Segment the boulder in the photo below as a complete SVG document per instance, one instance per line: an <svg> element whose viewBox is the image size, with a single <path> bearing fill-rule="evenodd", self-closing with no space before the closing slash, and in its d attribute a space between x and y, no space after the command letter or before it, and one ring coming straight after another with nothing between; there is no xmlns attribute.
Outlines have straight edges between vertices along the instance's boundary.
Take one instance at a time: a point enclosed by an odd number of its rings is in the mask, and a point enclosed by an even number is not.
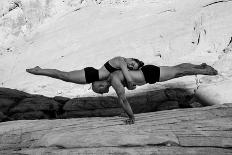
<svg viewBox="0 0 232 155"><path fill-rule="evenodd" d="M232 136L231 132L232 124L232 104L225 104L199 108L179 109L139 114L135 114L135 124L131 125L124 125L125 118L117 117L98 117L55 120L25 120L6 122L0 124L0 154L60 154L64 155L73 154L121 154L136 155L159 154L190 154L195 155L202 154L207 155L232 154Z"/></svg>
<svg viewBox="0 0 232 155"><path fill-rule="evenodd" d="M232 103L232 96L231 92L232 84L232 80L227 80L223 81L207 85L200 85L199 87L196 91L196 96L200 101L203 104L207 106L208 105L222 104L227 103Z"/></svg>
<svg viewBox="0 0 232 155"><path fill-rule="evenodd" d="M8 98L12 99L19 100L29 97L33 96L32 95L24 92L22 91L21 91L14 89L4 88L0 88L0 98Z"/></svg>
<svg viewBox="0 0 232 155"><path fill-rule="evenodd" d="M7 116L5 115L3 114L5 113L0 112L0 122L4 121L9 120Z"/></svg>
<svg viewBox="0 0 232 155"><path fill-rule="evenodd" d="M20 113L16 113L12 115L11 114L11 118L14 120L27 120L42 119L47 119L50 117L43 112L41 111L33 111L31 112Z"/></svg>
<svg viewBox="0 0 232 155"><path fill-rule="evenodd" d="M132 95L127 97L129 103L130 103L134 113L141 113L155 111L156 107L162 102L166 101L168 99L165 93L165 90L161 89L163 90L158 90L139 93L133 94Z"/></svg>
<svg viewBox="0 0 232 155"><path fill-rule="evenodd" d="M10 108L10 113L23 113L33 111L59 111L60 107L59 108L60 104L59 103L50 98L42 96L35 96L37 97L30 98L26 98L19 102L17 106L16 106L11 109Z"/></svg>
<svg viewBox="0 0 232 155"><path fill-rule="evenodd" d="M8 98L0 98L0 112L7 113L10 107L14 106L17 102L15 100Z"/></svg>
<svg viewBox="0 0 232 155"><path fill-rule="evenodd" d="M80 111L93 110L97 109L112 108L118 108L119 106L118 102L117 104L117 98L115 97L107 96L105 97L89 97L75 98L70 100L64 105L63 110L68 111Z"/></svg>
<svg viewBox="0 0 232 155"><path fill-rule="evenodd" d="M179 103L184 103L188 106L190 104L186 101L190 99L191 99L191 94L185 90L183 89L160 89L162 90L157 90L145 92L141 92L127 95L127 99L131 106L133 111L135 114L156 111L157 107L162 103L167 101L171 101L170 102L171 105L165 104L164 103L161 109L159 110L164 109L166 110L176 108L180 106L176 105L172 105L172 103L178 104ZM86 97L70 99L63 107L63 109L65 113L62 117L62 118L79 117L85 117L116 116L120 116L123 111L118 101L117 97L111 96L106 96L102 97ZM170 107L175 106L172 108ZM166 107L163 106L166 105Z"/></svg>
<svg viewBox="0 0 232 155"><path fill-rule="evenodd" d="M177 101L168 101L161 103L156 109L157 111L168 110L180 108L179 106L179 102Z"/></svg>
<svg viewBox="0 0 232 155"><path fill-rule="evenodd" d="M66 111L61 118L69 118L86 117L103 117L118 116L122 114L123 113L124 113L123 109L121 108L106 108L104 109L95 109L91 110L77 111Z"/></svg>
<svg viewBox="0 0 232 155"><path fill-rule="evenodd" d="M58 102L62 104L63 106L68 100L69 102L70 98L59 96L55 96L53 99Z"/></svg>

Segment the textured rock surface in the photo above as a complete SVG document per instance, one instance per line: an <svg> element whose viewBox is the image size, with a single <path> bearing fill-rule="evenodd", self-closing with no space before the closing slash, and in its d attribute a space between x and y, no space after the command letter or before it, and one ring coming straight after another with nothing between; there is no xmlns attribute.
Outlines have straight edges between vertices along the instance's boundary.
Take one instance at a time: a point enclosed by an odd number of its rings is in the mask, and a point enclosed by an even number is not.
<svg viewBox="0 0 232 155"><path fill-rule="evenodd" d="M119 116L124 113L121 107L118 102L117 97L113 96L93 97L83 97L71 99L65 97L57 96L53 98L46 97L41 95L34 95L25 93L17 90L5 88L0 88L0 112L4 112L2 114L11 120L28 119L45 119L66 118L89 117L96 117ZM192 100L194 95L183 89L159 89L161 90L148 91L132 94L127 97L135 114L140 113L162 110L175 109L181 107L191 107ZM1 119L1 121L6 121L9 119Z"/></svg>
<svg viewBox="0 0 232 155"><path fill-rule="evenodd" d="M48 111L58 111L59 107L59 103L53 100L46 97L35 97L33 98L28 98L24 99L18 103L18 105L11 109L10 112L13 113L20 112L37 111L41 110Z"/></svg>
<svg viewBox="0 0 232 155"><path fill-rule="evenodd" d="M5 98L0 98L0 111L6 113L8 112L9 108L15 104L16 103L13 99Z"/></svg>
<svg viewBox="0 0 232 155"><path fill-rule="evenodd" d="M232 140L232 104L225 104L201 108L181 109L140 114L136 114L136 123L132 125L124 125L123 118L118 117L92 118L83 118L56 120L27 120L4 122L0 124L0 154L11 154L15 153L22 154L79 154L126 154L130 155L165 154L216 154L231 154Z"/></svg>
<svg viewBox="0 0 232 155"><path fill-rule="evenodd" d="M18 100L28 97L31 97L31 95L22 91L20 91L15 89L3 88L1 86L0 91L0 98L9 98L13 99Z"/></svg>
<svg viewBox="0 0 232 155"><path fill-rule="evenodd" d="M232 98L231 91L230 91L232 87L232 80L223 80L225 81L220 81L216 83L212 83L208 85L203 85L198 88L196 92L196 95L201 102L202 104L207 105L221 104L228 103L232 103Z"/></svg>

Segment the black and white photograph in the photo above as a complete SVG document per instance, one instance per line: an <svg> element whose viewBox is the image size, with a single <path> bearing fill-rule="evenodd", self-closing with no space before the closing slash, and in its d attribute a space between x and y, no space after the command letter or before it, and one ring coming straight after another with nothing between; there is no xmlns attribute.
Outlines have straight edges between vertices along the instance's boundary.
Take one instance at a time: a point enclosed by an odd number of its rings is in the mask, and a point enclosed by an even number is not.
<svg viewBox="0 0 232 155"><path fill-rule="evenodd" d="M0 0L0 155L232 155L232 0Z"/></svg>

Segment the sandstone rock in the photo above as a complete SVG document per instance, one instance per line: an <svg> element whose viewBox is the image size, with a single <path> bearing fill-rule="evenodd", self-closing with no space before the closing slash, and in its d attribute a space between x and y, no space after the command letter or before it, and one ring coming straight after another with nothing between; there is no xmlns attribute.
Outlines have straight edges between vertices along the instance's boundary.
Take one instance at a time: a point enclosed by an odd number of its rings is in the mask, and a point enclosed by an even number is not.
<svg viewBox="0 0 232 155"><path fill-rule="evenodd" d="M70 98L59 96L55 96L53 99L58 102L62 104L62 105L66 103L66 102L70 100Z"/></svg>
<svg viewBox="0 0 232 155"><path fill-rule="evenodd" d="M156 107L162 102L166 101L168 99L166 95L164 90L155 90L157 91L152 91L134 94L132 96L128 96L127 98L129 103L130 103L134 113L141 113L155 111Z"/></svg>
<svg viewBox="0 0 232 155"><path fill-rule="evenodd" d="M8 118L5 114L4 116L4 113L0 112L0 122L7 120L8 120Z"/></svg>
<svg viewBox="0 0 232 155"><path fill-rule="evenodd" d="M29 94L15 89L4 88L0 88L0 98L8 98L18 100L29 97L33 96Z"/></svg>
<svg viewBox="0 0 232 155"><path fill-rule="evenodd" d="M161 103L156 109L157 111L168 110L180 108L179 106L179 102L177 101L168 101Z"/></svg>
<svg viewBox="0 0 232 155"><path fill-rule="evenodd" d="M1 111L6 113L14 119L24 119L55 118L60 118L83 117L94 117L119 116L124 112L119 104L117 97L108 96L102 97L85 97L73 99L57 96L52 99L44 96L38 95L31 95L20 91L4 88L0 89L0 103ZM163 89L165 90L160 90L138 93L129 95L127 98L135 114L140 113L155 111L160 104L170 99L183 102L185 103L185 99L187 95L183 90L175 89ZM168 107L161 107L164 109L170 109L171 105L166 104ZM34 111L35 116L31 116Z"/></svg>
<svg viewBox="0 0 232 155"><path fill-rule="evenodd" d="M92 110L76 111L69 111L65 112L65 114L60 118L69 118L86 117L105 117L114 116L118 116L122 114L124 112L122 108L108 108L104 109L96 109Z"/></svg>
<svg viewBox="0 0 232 155"><path fill-rule="evenodd" d="M65 117L92 117L97 116L95 117L104 116L120 116L123 111L118 101L117 97L107 96L103 97L88 97L71 99L64 105L63 110L65 110ZM129 102L130 103L134 113L138 113L149 112L155 109L156 106L161 102L167 99L167 98L164 93L164 91L150 91L152 92L148 92L136 94L127 97L127 98Z"/></svg>
<svg viewBox="0 0 232 155"><path fill-rule="evenodd" d="M112 108L118 108L119 106L118 102L117 104L117 99L116 97L112 97L108 96L106 97L89 97L77 98L69 100L65 105L64 104L63 110L68 111L76 111L93 110L97 109Z"/></svg>
<svg viewBox="0 0 232 155"><path fill-rule="evenodd" d="M197 98L201 101L202 104L207 105L221 104L228 103L232 103L232 93L231 95L232 81L230 80L226 80L221 82L215 83L208 85L200 85L200 87L196 90L196 94Z"/></svg>
<svg viewBox="0 0 232 155"><path fill-rule="evenodd" d="M11 117L12 119L17 120L26 120L41 119L47 119L50 117L43 112L41 111L31 111L33 112L18 113L13 114Z"/></svg>
<svg viewBox="0 0 232 155"><path fill-rule="evenodd" d="M193 108L202 107L204 106L200 103L198 102L193 102L189 105Z"/></svg>
<svg viewBox="0 0 232 155"><path fill-rule="evenodd" d="M231 127L232 129L232 104L226 104L200 108L180 109L139 114L135 114L136 122L132 125L124 125L123 121L125 118L116 117L92 118L65 119L61 120L30 120L5 122L0 124L0 155L5 153L12 154L60 154L64 155L73 154L121 154L136 155L159 154L202 154L206 155L231 154L232 140Z"/></svg>
<svg viewBox="0 0 232 155"><path fill-rule="evenodd" d="M21 113L33 111L58 111L59 109L59 103L55 101L52 99L46 97L40 96L36 96L38 97L30 98L26 98L19 102L17 106L16 106L11 109L10 108L10 113Z"/></svg>
<svg viewBox="0 0 232 155"><path fill-rule="evenodd" d="M65 103L63 110L65 111L65 115L61 118L69 117L67 118L74 117L92 117L97 116L95 117L104 116L120 116L123 111L119 108L121 108L120 104L118 102L117 97L106 96L104 97L90 97L78 98L72 99ZM173 103L177 104L178 102L183 103L188 104L187 100L189 99L190 93L184 90L180 89L165 89L161 90L158 90L146 92L141 92L133 94L130 94L127 98L127 99L131 106L133 111L135 114L156 111L157 108L160 104L169 100L173 100L172 104ZM174 109L170 107L175 105L163 104L163 107L159 109L165 109ZM180 106L175 106L175 108L179 107ZM164 105L168 106L164 108ZM189 107L191 106L186 106Z"/></svg>
<svg viewBox="0 0 232 155"><path fill-rule="evenodd" d="M7 113L10 107L11 107L16 104L15 100L7 98L0 98L0 112Z"/></svg>
<svg viewBox="0 0 232 155"><path fill-rule="evenodd" d="M168 88L164 90L164 92L168 99L169 100L182 101L186 99L186 97L193 95L189 92L183 89L178 88L174 89L173 89Z"/></svg>

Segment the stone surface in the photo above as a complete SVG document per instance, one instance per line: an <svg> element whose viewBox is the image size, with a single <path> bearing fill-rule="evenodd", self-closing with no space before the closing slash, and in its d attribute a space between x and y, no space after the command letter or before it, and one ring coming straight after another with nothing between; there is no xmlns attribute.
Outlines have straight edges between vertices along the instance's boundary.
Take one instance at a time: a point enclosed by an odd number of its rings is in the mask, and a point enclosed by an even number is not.
<svg viewBox="0 0 232 155"><path fill-rule="evenodd" d="M203 85L198 88L196 92L197 99L198 98L201 102L202 104L207 105L221 104L228 103L232 103L232 96L231 92L232 84L232 80L226 80L215 83L212 83L208 85Z"/></svg>
<svg viewBox="0 0 232 155"><path fill-rule="evenodd" d="M91 97L75 98L70 100L64 105L63 110L68 111L78 111L91 110L107 108L118 108L119 106L118 102L117 104L117 98L115 97L111 97L107 96L105 97Z"/></svg>
<svg viewBox="0 0 232 155"><path fill-rule="evenodd" d="M156 111L157 109L162 110L162 109L166 110L175 108L179 108L179 104L183 103L188 104L188 100L187 102L188 97L192 95L190 93L183 89L160 89L162 90L157 90L137 93L128 95L127 97L128 101L130 104L134 113L136 114L138 113L142 113ZM104 97L88 97L78 98L72 99L65 103L63 109L65 112L65 117L90 117L97 116L95 117L104 116L119 116L123 112L118 102L117 97L111 96L106 96ZM175 107L171 108L170 107L169 103L176 103ZM164 102L167 102L167 104L163 105L160 104ZM160 109L159 106L163 106Z"/></svg>
<svg viewBox="0 0 232 155"><path fill-rule="evenodd" d="M126 118L115 117L93 118L83 118L55 120L25 120L0 123L0 154L63 154L61 155L70 154L122 154L135 155L158 154L200 154L204 155L219 154L231 154L232 140L232 104L226 104L224 105L216 105L208 107L184 109L179 109L139 114L135 114L136 122L132 125L125 125L123 121Z"/></svg>
<svg viewBox="0 0 232 155"><path fill-rule="evenodd" d="M39 96L32 98L28 98L24 99L18 103L18 105L11 109L10 112L11 113L18 113L18 112L22 113L32 111L41 111L39 110L46 111L58 111L59 109L59 103L55 101L52 99L46 97L40 96Z"/></svg>
<svg viewBox="0 0 232 155"><path fill-rule="evenodd" d="M179 106L179 103L176 101L168 101L161 103L156 109L157 111L168 110L181 108Z"/></svg>
<svg viewBox="0 0 232 155"><path fill-rule="evenodd" d="M18 100L25 98L33 96L29 94L15 89L4 88L0 88L0 98L9 98L17 100Z"/></svg>
<svg viewBox="0 0 232 155"><path fill-rule="evenodd" d="M116 96L87 97L82 97L78 98L70 99L66 97L58 96L51 98L44 96L40 95L28 94L24 92L12 89L4 88L0 88L0 112L2 112L10 119L16 120L23 119L42 119L49 118L47 119L64 118L91 117L122 116L124 112L120 105ZM162 89L150 91L139 92L132 94L132 93L127 96L127 98L135 114L140 113L150 112L158 110L165 110L172 109L180 107L190 107L190 102L187 101L192 99L192 94L189 94L186 90L182 89L168 88L170 89Z"/></svg>
<svg viewBox="0 0 232 155"><path fill-rule="evenodd" d="M100 109L87 110L79 111L66 111L61 118L71 118L88 117L102 117L117 116L122 115L120 114L124 113L123 109L120 107L116 108L112 108Z"/></svg>
<svg viewBox="0 0 232 155"><path fill-rule="evenodd" d="M27 120L42 119L47 119L52 118L48 116L50 115L46 115L44 112L40 111L32 111L30 112L20 113L16 113L12 115L11 116L12 119L17 120Z"/></svg>
<svg viewBox="0 0 232 155"><path fill-rule="evenodd" d="M7 113L10 107L11 107L16 104L15 100L7 98L0 98L0 112Z"/></svg>
<svg viewBox="0 0 232 155"><path fill-rule="evenodd" d="M7 121L8 119L9 118L5 115L3 114L5 113L0 112L0 121L2 122L3 121Z"/></svg>
<svg viewBox="0 0 232 155"><path fill-rule="evenodd" d="M70 98L59 96L55 96L53 99L58 102L62 104L62 105L66 103L66 102L70 100Z"/></svg>

